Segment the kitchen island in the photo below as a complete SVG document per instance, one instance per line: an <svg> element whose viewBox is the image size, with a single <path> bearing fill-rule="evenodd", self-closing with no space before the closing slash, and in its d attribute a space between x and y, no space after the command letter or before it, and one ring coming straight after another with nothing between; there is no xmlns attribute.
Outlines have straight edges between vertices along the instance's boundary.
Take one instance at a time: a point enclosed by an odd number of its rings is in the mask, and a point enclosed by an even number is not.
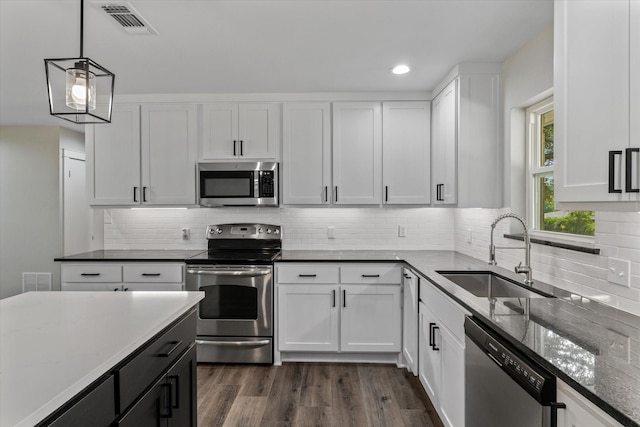
<svg viewBox="0 0 640 427"><path fill-rule="evenodd" d="M126 362L134 361L156 342L158 337L168 336L175 329L174 324L189 326L185 321L203 295L198 292L31 292L0 300L0 426L32 426L46 420L69 402L97 387L111 375L121 374L120 382L126 381ZM119 393L112 389L118 408ZM176 355L190 346L186 341L183 348Z"/></svg>

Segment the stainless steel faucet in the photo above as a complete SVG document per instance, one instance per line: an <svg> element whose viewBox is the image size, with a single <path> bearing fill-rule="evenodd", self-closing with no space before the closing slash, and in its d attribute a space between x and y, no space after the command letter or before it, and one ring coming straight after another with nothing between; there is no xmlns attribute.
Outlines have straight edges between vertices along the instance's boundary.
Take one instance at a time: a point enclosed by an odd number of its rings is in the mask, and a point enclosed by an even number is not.
<svg viewBox="0 0 640 427"><path fill-rule="evenodd" d="M533 284L530 257L531 246L528 228L524 219L518 215L513 213L506 213L497 217L491 225L491 229L489 253L489 265L497 265L495 258L495 249L525 249L525 265L523 265L521 261L518 266L515 267L514 271L518 274L525 274L526 276L524 282L527 286ZM496 247L494 244L494 231L497 223L506 218L513 218L519 221L523 225L524 231L524 247L513 247L509 246L505 247Z"/></svg>

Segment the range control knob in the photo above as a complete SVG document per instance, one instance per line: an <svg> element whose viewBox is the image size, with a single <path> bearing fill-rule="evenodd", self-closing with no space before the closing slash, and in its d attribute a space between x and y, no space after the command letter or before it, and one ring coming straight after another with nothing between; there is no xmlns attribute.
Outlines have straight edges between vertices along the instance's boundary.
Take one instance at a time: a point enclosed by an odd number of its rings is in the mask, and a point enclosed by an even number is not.
<svg viewBox="0 0 640 427"><path fill-rule="evenodd" d="M279 229L275 229L274 232L275 235L279 235L280 234L280 230Z"/></svg>
<svg viewBox="0 0 640 427"><path fill-rule="evenodd" d="M223 230L220 228L216 228L215 232L218 234L222 234Z"/></svg>
<svg viewBox="0 0 640 427"><path fill-rule="evenodd" d="M269 228L267 228L266 232L267 234L271 234L272 232L273 231Z"/></svg>
<svg viewBox="0 0 640 427"><path fill-rule="evenodd" d="M259 227L257 231L259 232L257 233L263 233L263 228L261 227Z"/></svg>

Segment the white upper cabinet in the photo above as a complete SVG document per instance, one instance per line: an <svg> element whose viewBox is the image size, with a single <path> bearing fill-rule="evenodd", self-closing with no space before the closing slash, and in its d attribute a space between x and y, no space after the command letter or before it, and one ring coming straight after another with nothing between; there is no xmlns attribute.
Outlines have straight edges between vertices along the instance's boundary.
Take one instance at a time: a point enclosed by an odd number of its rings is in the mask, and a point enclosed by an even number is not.
<svg viewBox="0 0 640 427"><path fill-rule="evenodd" d="M201 142L201 150L200 159L205 160L246 159L277 159L278 117L278 105L268 103L216 103L202 105Z"/></svg>
<svg viewBox="0 0 640 427"><path fill-rule="evenodd" d="M142 191L142 204L165 205L188 205L195 204L195 184L197 151L197 109L195 105L183 104L151 104L142 106L141 113Z"/></svg>
<svg viewBox="0 0 640 427"><path fill-rule="evenodd" d="M589 0L577 1L560 0L555 2L554 33L555 171L555 201L572 203L611 202L601 207L636 210L636 203L619 203L640 201L637 190L640 186L640 125L637 119L640 115L640 8L638 0L610 1Z"/></svg>
<svg viewBox="0 0 640 427"><path fill-rule="evenodd" d="M434 204L455 204L459 207L495 208L501 206L501 196L499 152L500 106L500 66L495 64L460 64L447 76L432 103L432 166L431 193Z"/></svg>
<svg viewBox="0 0 640 427"><path fill-rule="evenodd" d="M197 136L197 111L195 105L183 104L146 104L141 107L137 105L114 106L112 124L87 126L86 138L87 156L87 188L90 204L96 206L180 205L195 205L195 176Z"/></svg>
<svg viewBox="0 0 640 427"><path fill-rule="evenodd" d="M382 130L381 107L379 102L345 102L333 104L333 203L342 205L369 204L380 204L382 189Z"/></svg>
<svg viewBox="0 0 640 427"><path fill-rule="evenodd" d="M283 105L283 171L282 175L283 199L283 204L330 204L331 190L331 130L330 103L297 103Z"/></svg>
<svg viewBox="0 0 640 427"><path fill-rule="evenodd" d="M430 102L383 102L383 136L382 140L383 148L383 204L430 204Z"/></svg>
<svg viewBox="0 0 640 427"><path fill-rule="evenodd" d="M435 204L457 204L457 198L457 127L456 123L457 115L457 81L453 80L433 101L432 120L432 180L435 193L433 199Z"/></svg>
<svg viewBox="0 0 640 427"><path fill-rule="evenodd" d="M128 106L114 106L112 113L112 122L108 124L90 125L86 126L85 140L86 148L87 198L90 205L111 205L132 206L139 205L141 188L140 177L140 107L136 105Z"/></svg>

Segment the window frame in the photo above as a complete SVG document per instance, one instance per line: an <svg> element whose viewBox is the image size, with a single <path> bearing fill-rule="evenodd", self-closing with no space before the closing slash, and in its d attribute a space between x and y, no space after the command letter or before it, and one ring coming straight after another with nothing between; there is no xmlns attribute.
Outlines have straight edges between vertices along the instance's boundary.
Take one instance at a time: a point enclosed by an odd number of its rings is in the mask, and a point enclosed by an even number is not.
<svg viewBox="0 0 640 427"><path fill-rule="evenodd" d="M530 231L530 235L544 240L570 243L587 244L592 245L596 242L594 236L590 236L550 231L541 230L538 218L538 213L536 209L536 201L539 200L539 190L537 183L537 177L549 173L555 174L555 155L554 158L554 165L550 166L541 166L541 161L542 147L540 147L540 134L539 117L546 112L554 110L554 100L553 95L550 96L526 108L525 113L526 173L526 218Z"/></svg>

